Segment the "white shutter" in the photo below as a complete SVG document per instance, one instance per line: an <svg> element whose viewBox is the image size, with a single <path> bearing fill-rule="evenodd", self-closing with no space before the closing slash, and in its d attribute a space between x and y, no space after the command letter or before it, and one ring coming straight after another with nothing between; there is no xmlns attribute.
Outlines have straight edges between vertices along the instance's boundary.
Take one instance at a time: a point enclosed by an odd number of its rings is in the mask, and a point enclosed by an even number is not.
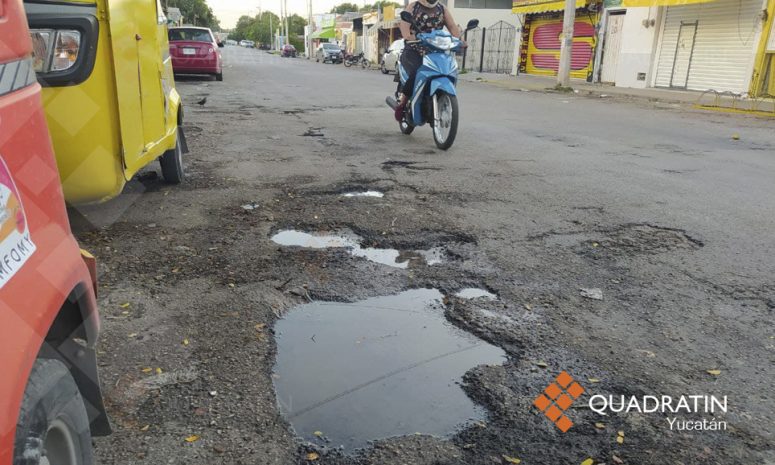
<svg viewBox="0 0 775 465"><path fill-rule="evenodd" d="M668 7L661 43L661 49L657 64L655 86L660 87L670 87L672 77L672 86L681 88L686 81L686 88L696 90L709 90L743 92L747 91L751 70L751 64L755 54L757 34L760 31L762 0L717 0L707 3ZM696 25L688 71L688 81L681 75L685 76L687 49L692 43L687 41L687 29L691 30L695 21ZM685 48L679 48L679 32L683 23L684 29L680 39ZM677 54L681 63L674 63Z"/></svg>

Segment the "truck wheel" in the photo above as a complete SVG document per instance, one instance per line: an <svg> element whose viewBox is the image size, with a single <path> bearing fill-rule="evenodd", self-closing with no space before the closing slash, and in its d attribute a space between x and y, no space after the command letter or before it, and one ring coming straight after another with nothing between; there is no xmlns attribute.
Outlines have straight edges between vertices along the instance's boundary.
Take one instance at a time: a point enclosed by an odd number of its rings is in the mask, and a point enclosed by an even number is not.
<svg viewBox="0 0 775 465"><path fill-rule="evenodd" d="M16 429L13 465L37 465L41 464L62 465L94 465L94 460L91 445L91 437L88 417L84 403L76 384L65 365L58 360L46 359L37 359L34 364L24 394Z"/></svg>
<svg viewBox="0 0 775 465"><path fill-rule="evenodd" d="M180 184L185 177L184 172L182 156L182 151L180 137L180 132L178 131L176 140L176 144L174 148L167 151L160 158L160 163L163 177L165 181L171 184Z"/></svg>
<svg viewBox="0 0 775 465"><path fill-rule="evenodd" d="M223 75L221 71L220 73L216 73L215 76L216 81L223 81Z"/></svg>

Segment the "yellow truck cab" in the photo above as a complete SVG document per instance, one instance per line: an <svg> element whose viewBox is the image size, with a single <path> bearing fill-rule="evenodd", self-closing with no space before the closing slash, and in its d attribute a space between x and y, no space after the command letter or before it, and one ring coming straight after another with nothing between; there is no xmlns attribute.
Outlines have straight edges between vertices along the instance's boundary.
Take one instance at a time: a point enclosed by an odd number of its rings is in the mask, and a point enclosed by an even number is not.
<svg viewBox="0 0 775 465"><path fill-rule="evenodd" d="M181 99L175 88L168 42L166 17L158 0L25 0L24 4L34 48L33 61L38 80L43 87L42 97L66 200L70 204L102 202L120 194L124 186L140 169L159 157L164 179L173 184L181 183L184 176L182 155L187 149L181 127L182 121Z"/></svg>

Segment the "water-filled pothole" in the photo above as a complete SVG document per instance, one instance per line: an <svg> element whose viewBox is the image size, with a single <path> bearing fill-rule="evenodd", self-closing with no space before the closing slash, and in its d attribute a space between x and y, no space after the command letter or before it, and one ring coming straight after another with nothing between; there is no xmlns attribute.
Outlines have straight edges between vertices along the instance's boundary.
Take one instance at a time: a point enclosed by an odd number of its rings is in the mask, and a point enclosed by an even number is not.
<svg viewBox="0 0 775 465"><path fill-rule="evenodd" d="M484 289L476 288L465 288L455 293L455 296L461 298L465 299L469 299L484 298L488 300L496 300L498 296Z"/></svg>
<svg viewBox="0 0 775 465"><path fill-rule="evenodd" d="M470 400L458 384L465 372L479 364L501 364L506 356L503 351L453 326L445 319L441 293L434 289L415 289L391 296L376 297L353 303L314 302L298 306L276 324L278 350L274 382L281 409L300 437L317 443L323 435L332 447L342 446L347 450L363 447L371 440L420 432L426 434L447 435L467 421L481 419L485 412Z"/></svg>
<svg viewBox="0 0 775 465"><path fill-rule="evenodd" d="M340 195L344 197L375 197L380 198L384 197L384 193L379 191L371 190L366 191L358 191L346 192Z"/></svg>
<svg viewBox="0 0 775 465"><path fill-rule="evenodd" d="M443 247L436 247L425 250L405 250L364 247L360 246L361 238L354 234L342 233L310 233L294 230L283 230L272 236L271 241L284 246L297 246L316 249L327 248L345 248L352 256L365 258L374 262L398 268L407 268L411 266L426 265L433 265L443 262L444 252Z"/></svg>

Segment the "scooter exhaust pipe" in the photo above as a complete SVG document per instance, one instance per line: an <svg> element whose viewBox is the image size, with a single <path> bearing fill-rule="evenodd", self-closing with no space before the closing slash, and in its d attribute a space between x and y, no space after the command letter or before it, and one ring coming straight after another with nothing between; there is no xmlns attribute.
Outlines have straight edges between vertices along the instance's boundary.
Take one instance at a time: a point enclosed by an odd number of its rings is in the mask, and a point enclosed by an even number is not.
<svg viewBox="0 0 775 465"><path fill-rule="evenodd" d="M392 108L394 110L397 108L398 104L397 100L393 97L391 96L387 96L385 100L388 106Z"/></svg>

